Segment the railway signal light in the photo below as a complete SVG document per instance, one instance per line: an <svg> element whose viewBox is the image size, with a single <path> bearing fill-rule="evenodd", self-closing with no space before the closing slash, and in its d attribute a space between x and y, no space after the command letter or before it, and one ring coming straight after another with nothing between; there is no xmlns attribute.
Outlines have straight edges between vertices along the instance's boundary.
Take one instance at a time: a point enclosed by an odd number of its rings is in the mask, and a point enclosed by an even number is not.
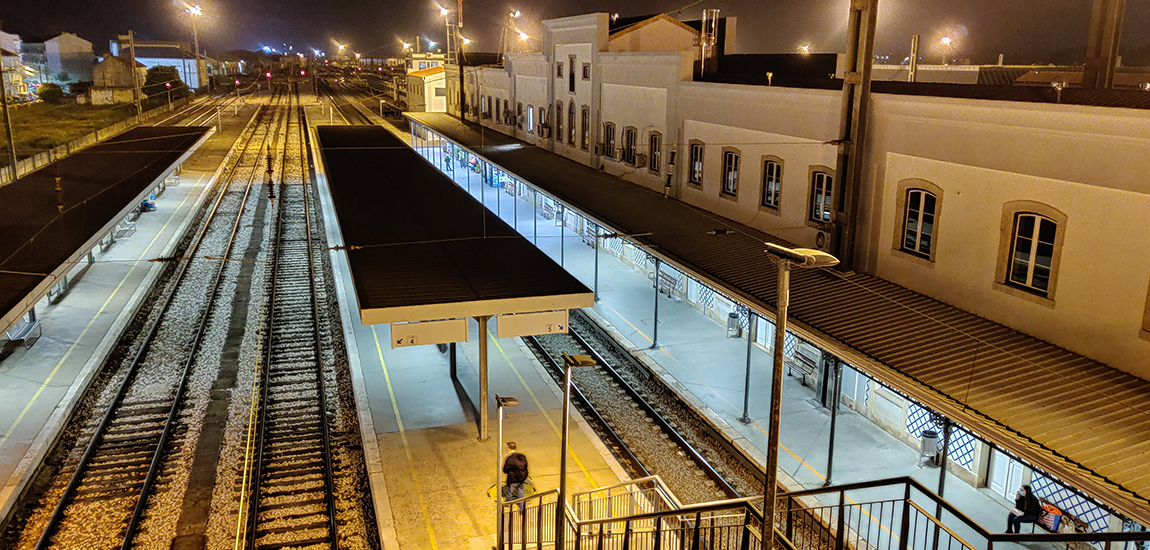
<svg viewBox="0 0 1150 550"><path fill-rule="evenodd" d="M171 82L166 82L165 85L167 89L171 89Z"/></svg>
<svg viewBox="0 0 1150 550"><path fill-rule="evenodd" d="M236 86L239 86L241 82L239 81L241 80L236 80L235 83Z"/></svg>
<svg viewBox="0 0 1150 550"><path fill-rule="evenodd" d="M306 75L306 71L302 70L300 72L300 76L304 76Z"/></svg>

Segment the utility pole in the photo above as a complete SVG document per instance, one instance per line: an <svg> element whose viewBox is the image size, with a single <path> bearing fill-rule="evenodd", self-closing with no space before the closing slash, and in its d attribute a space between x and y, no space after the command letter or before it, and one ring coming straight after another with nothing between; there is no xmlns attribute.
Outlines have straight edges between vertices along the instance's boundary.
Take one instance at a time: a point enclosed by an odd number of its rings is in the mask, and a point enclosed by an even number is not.
<svg viewBox="0 0 1150 550"><path fill-rule="evenodd" d="M10 181L15 181L17 178L17 162L10 115L6 91L6 84L4 83L3 76L5 70L2 56L0 56L0 101L3 105L3 114L5 121L5 130L8 146L10 168L12 176Z"/></svg>
<svg viewBox="0 0 1150 550"><path fill-rule="evenodd" d="M136 75L136 62L134 44L134 32L129 30L128 39L129 37L130 65L130 70L133 86L133 95L136 107L138 121L142 114L141 97L140 99L141 90Z"/></svg>

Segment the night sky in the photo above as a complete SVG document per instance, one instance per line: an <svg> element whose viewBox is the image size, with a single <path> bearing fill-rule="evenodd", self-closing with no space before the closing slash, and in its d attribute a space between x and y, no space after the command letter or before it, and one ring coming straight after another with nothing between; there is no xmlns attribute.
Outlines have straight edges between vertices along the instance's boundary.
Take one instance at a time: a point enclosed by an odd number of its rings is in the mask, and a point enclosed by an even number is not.
<svg viewBox="0 0 1150 550"><path fill-rule="evenodd" d="M888 53L900 60L908 54L911 34L922 34L924 59L929 62L943 59L938 40L944 33L957 39L950 56L978 63L994 63L1001 52L1008 63L1083 61L1092 0L880 0L876 53ZM205 18L200 27L201 45L211 53L235 48L258 49L262 44L283 49L284 42L298 49L317 48L334 51L333 40L347 41L355 51L384 55L397 51L400 38L419 34L441 41L445 32L435 4L429 0L201 0ZM191 28L181 2L169 0L120 0L112 3L86 0L3 0L0 4L0 24L5 31L28 35L56 31L71 31L92 42L98 54L107 49L107 40L131 28L143 39L191 40ZM816 52L840 51L843 47L847 0L707 0L683 10L682 19L698 19L704 7L720 8L722 15L738 17L738 50L745 53L790 52L808 42ZM544 19L598 11L619 12L624 16L676 11L694 0L514 0L465 0L465 35L476 42L476 50L493 51L498 47L499 26L511 7L521 10L526 29ZM1125 64L1150 64L1150 0L1127 0L1122 49Z"/></svg>

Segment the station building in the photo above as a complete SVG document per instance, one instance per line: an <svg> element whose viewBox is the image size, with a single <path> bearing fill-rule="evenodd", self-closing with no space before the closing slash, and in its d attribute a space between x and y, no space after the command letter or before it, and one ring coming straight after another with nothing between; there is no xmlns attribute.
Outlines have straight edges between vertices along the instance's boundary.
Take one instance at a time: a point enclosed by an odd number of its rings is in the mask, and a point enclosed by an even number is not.
<svg viewBox="0 0 1150 550"><path fill-rule="evenodd" d="M1149 219L1150 100L1118 91L1106 96L1057 94L1051 90L875 82L865 143L854 272L878 278L1069 351L1144 381L1150 377L1150 230L1134 220ZM833 251L838 205L836 163L842 98L840 61L834 56L785 56L803 75L754 73L746 68L780 61L734 53L734 18L724 18L714 59L703 59L698 46L699 26L662 15L624 20L600 13L544 21L541 52L508 54L501 65L448 69L447 113L803 247ZM959 429L955 432L953 472L974 486L990 488L1008 501L1022 482L1042 486L1061 505L1086 509L1095 530L1122 528L1101 506L1014 456ZM849 367L843 388L844 402L913 447L930 420L930 410ZM737 302L674 273L686 282L676 287L687 301L719 321L738 310ZM939 342L907 342L906 354L928 356ZM787 353L818 357L820 351L797 340ZM970 376L999 365L978 365L978 349L970 349ZM621 243L614 253L622 258L637 257ZM1037 386L1047 374L1039 368L1031 373ZM761 346L770 345L769 333L756 336ZM1131 424L1145 422L1131 410Z"/></svg>

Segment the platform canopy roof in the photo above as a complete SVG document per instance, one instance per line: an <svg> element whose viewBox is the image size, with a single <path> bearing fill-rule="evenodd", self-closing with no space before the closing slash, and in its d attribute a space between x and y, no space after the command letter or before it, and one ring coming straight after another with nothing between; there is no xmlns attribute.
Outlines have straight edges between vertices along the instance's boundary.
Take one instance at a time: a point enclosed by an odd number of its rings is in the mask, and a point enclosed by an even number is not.
<svg viewBox="0 0 1150 550"><path fill-rule="evenodd" d="M789 329L896 390L1051 474L1145 525L1150 521L1150 382L872 275L824 270L797 270L791 275ZM412 122L424 125L553 197L610 231L637 236L630 239L653 255L747 305L768 318L775 317L777 273L774 261L764 251L764 242L795 246L774 236L679 201L665 199L662 194L602 172L496 132L484 130L443 113L407 113ZM716 228L730 231L720 238L708 233Z"/></svg>
<svg viewBox="0 0 1150 550"><path fill-rule="evenodd" d="M317 128L322 160L352 274L362 322L372 324L490 316L589 307L594 304L591 290L388 131L380 127L354 126L322 126Z"/></svg>
<svg viewBox="0 0 1150 550"><path fill-rule="evenodd" d="M84 255L162 180L207 139L212 131L210 127L139 127L72 154L0 188L0 311L3 315L0 328L6 330L52 287L59 276L68 272L75 261ZM60 178L60 191L56 190L56 176Z"/></svg>

